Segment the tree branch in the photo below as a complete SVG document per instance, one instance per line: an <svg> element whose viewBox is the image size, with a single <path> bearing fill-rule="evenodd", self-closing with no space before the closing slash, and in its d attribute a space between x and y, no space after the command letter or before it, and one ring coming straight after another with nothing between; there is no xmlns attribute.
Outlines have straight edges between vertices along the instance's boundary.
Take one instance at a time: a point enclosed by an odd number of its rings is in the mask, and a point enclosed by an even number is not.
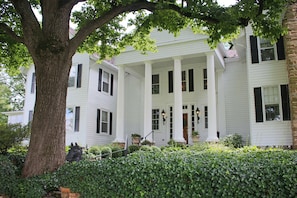
<svg viewBox="0 0 297 198"><path fill-rule="evenodd" d="M3 32L13 40L20 43L24 43L24 38L17 35L10 27L3 23L0 23L0 32Z"/></svg>
<svg viewBox="0 0 297 198"><path fill-rule="evenodd" d="M106 24L114 18L119 15L126 12L139 11L137 10L145 9L150 11L154 11L156 6L156 3L146 2L148 1L138 0L140 1L136 2L126 5L121 5L114 7L103 15L98 18L95 19L90 21L83 27L79 30L75 36L71 39L70 44L70 50L72 53L76 53L75 52L78 47L86 38L89 35L98 28L99 28Z"/></svg>
<svg viewBox="0 0 297 198"><path fill-rule="evenodd" d="M35 35L35 38L37 38L39 34L40 36L41 30L40 25L36 17L35 16L30 4L28 0L11 0L11 1L15 8L17 12L18 13L19 13L21 17L21 21L23 29L24 40L24 44L28 45L28 44L34 42L31 40L29 41L28 39L26 42L26 38L31 38L31 39L33 38L27 35Z"/></svg>

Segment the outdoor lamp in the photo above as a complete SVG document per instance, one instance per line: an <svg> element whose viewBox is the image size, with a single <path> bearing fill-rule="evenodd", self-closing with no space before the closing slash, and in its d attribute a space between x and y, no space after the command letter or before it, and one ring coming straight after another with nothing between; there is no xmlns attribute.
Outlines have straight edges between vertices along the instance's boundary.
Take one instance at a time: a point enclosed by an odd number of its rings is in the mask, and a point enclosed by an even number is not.
<svg viewBox="0 0 297 198"><path fill-rule="evenodd" d="M199 118L200 113L200 109L197 107L196 111L197 119L197 123L199 123L200 117Z"/></svg>
<svg viewBox="0 0 297 198"><path fill-rule="evenodd" d="M166 118L166 114L164 110L164 108L161 113L163 120L163 126L165 124Z"/></svg>

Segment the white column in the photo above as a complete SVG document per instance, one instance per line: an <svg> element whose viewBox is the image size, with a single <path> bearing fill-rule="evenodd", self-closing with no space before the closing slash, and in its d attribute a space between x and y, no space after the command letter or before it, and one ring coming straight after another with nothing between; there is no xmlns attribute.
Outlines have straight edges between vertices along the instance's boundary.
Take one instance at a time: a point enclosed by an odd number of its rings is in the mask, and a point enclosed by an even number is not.
<svg viewBox="0 0 297 198"><path fill-rule="evenodd" d="M214 57L214 53L212 52L206 54L207 56L207 80L208 88L207 86L208 94L208 136L206 140L207 141L211 142L218 141L217 134L217 126L216 103L216 99L215 80L215 76Z"/></svg>
<svg viewBox="0 0 297 198"><path fill-rule="evenodd" d="M152 131L152 65L150 62L146 62L145 65L145 76L144 95L144 134L143 134L146 139L152 142L153 141L152 136L153 138L152 134L150 134Z"/></svg>
<svg viewBox="0 0 297 198"><path fill-rule="evenodd" d="M124 133L124 102L125 94L124 96L125 90L125 70L124 66L119 66L118 69L118 83L117 102L117 111L116 130L116 137L114 141L114 142L119 143L123 143L125 142Z"/></svg>
<svg viewBox="0 0 297 198"><path fill-rule="evenodd" d="M177 57L175 57L174 60L174 77L173 75L174 81L174 127L173 140L177 142L185 142L185 140L183 136L183 117L182 112L183 114L182 105L182 88L181 81L182 83L181 74L181 58Z"/></svg>

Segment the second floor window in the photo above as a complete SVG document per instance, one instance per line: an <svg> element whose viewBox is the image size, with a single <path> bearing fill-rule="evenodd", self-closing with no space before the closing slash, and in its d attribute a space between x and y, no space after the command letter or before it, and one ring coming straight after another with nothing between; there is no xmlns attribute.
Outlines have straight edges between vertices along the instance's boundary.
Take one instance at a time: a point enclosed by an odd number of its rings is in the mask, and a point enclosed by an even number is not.
<svg viewBox="0 0 297 198"><path fill-rule="evenodd" d="M80 88L81 87L82 69L82 64L77 64L79 65L72 66L69 74L68 85L68 87Z"/></svg>
<svg viewBox="0 0 297 198"><path fill-rule="evenodd" d="M251 35L250 38L251 59L252 64L261 62L265 61L278 60L285 60L285 55L284 46L283 37L280 37L276 44L270 44L272 43L268 40L259 38Z"/></svg>
<svg viewBox="0 0 297 198"><path fill-rule="evenodd" d="M152 94L159 94L159 90L160 86L159 81L159 74L154 74L156 75L152 75Z"/></svg>
<svg viewBox="0 0 297 198"><path fill-rule="evenodd" d="M265 39L259 39L260 41L260 46L261 60L264 61L275 60L275 46L271 44L271 42L269 40Z"/></svg>
<svg viewBox="0 0 297 198"><path fill-rule="evenodd" d="M187 87L186 71L182 71L182 75L181 73L182 77L182 91L186 91L187 90L186 86Z"/></svg>
<svg viewBox="0 0 297 198"><path fill-rule="evenodd" d="M110 74L109 72L102 70L104 69L99 68L98 86L98 91L102 91L106 93L110 93L108 94L113 95L113 74Z"/></svg>

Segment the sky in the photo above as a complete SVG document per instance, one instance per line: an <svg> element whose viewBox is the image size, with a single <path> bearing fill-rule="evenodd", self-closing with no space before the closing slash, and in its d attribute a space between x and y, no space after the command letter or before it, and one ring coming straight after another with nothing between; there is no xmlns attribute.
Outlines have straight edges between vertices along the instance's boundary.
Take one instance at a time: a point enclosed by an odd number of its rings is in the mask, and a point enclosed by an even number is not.
<svg viewBox="0 0 297 198"><path fill-rule="evenodd" d="M223 6L227 6L232 5L236 3L236 0L217 0L218 3Z"/></svg>

